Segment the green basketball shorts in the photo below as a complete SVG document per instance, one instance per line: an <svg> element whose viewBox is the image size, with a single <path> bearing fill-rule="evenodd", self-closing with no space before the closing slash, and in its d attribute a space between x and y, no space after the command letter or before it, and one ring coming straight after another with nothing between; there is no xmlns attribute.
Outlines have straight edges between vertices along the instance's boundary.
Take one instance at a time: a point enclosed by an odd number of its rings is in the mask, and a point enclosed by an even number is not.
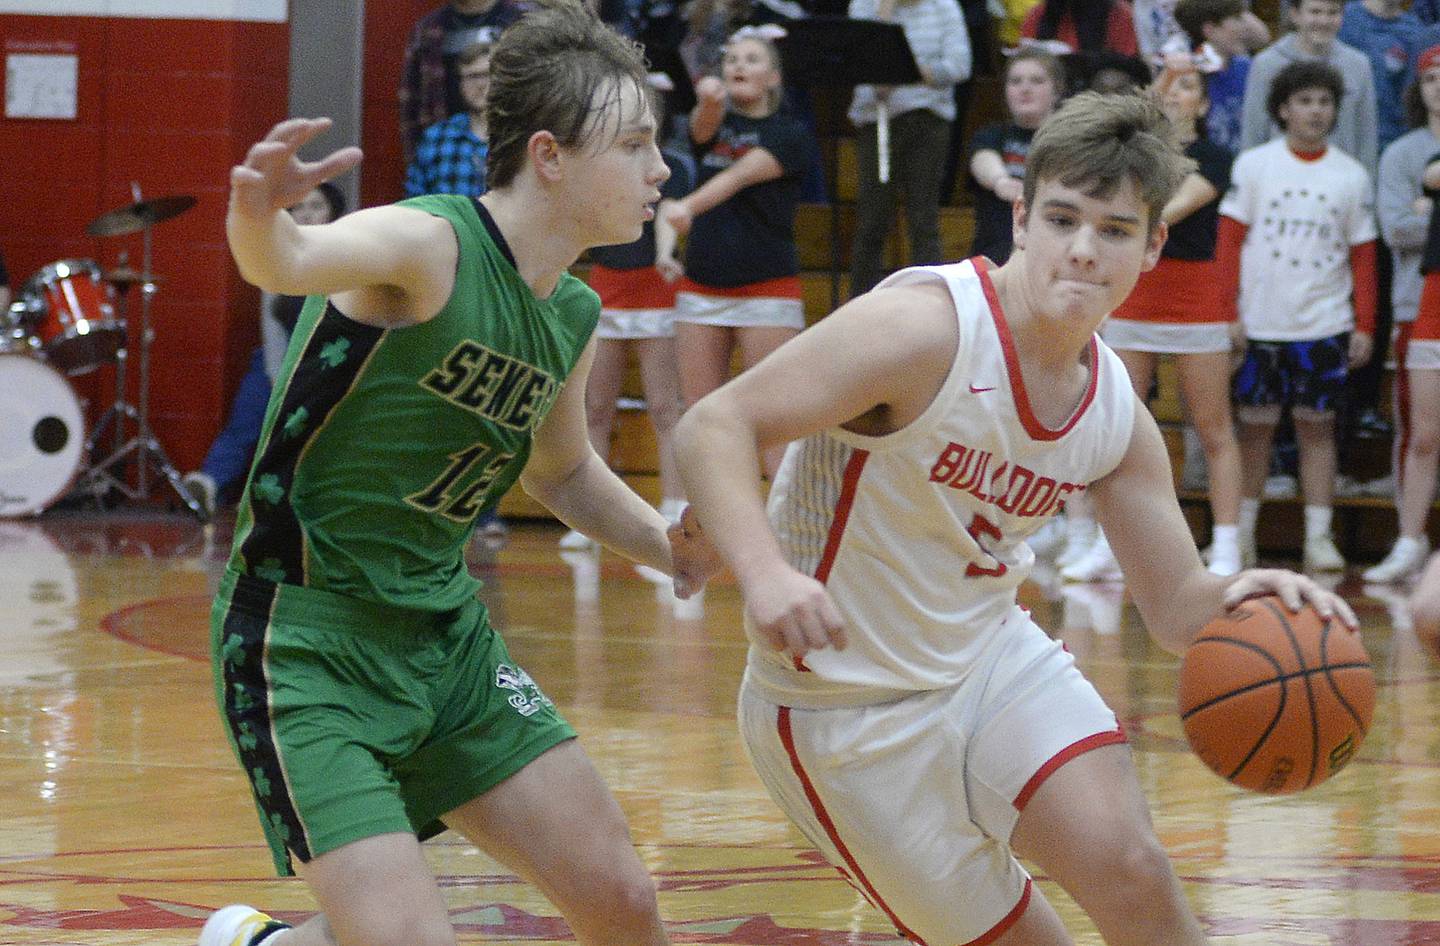
<svg viewBox="0 0 1440 946"><path fill-rule="evenodd" d="M440 816L481 795L575 733L525 671L513 661L478 600L441 614L395 608L306 588L271 583L226 572L212 610L212 658L218 703L233 747L251 782L259 815L279 874L293 874L292 855L302 862L366 837L409 830L423 840L445 829Z"/></svg>

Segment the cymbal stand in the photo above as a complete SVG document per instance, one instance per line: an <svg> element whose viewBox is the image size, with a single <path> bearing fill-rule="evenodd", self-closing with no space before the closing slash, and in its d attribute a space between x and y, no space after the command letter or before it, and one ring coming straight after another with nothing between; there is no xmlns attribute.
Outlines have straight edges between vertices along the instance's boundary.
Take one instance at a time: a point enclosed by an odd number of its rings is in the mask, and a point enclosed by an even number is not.
<svg viewBox="0 0 1440 946"><path fill-rule="evenodd" d="M143 227L143 272L147 278L141 284L141 325L139 351L138 406L135 412L136 434L91 470L91 477L107 477L123 493L134 500L148 496L147 474L151 467L165 479L185 506L203 522L209 520L206 512L197 499L191 496L182 483L180 474L155 436L149 424L149 382L150 354L154 336L150 320L152 299L157 287L152 278L152 222ZM136 485L133 489L108 471L133 452L137 460Z"/></svg>
<svg viewBox="0 0 1440 946"><path fill-rule="evenodd" d="M125 326L126 344L121 346L116 353L115 374L115 400L99 419L87 440L88 456L98 456L97 448L107 430L113 426L112 454L118 452L125 442L125 420L137 421L138 411L126 399L126 370L128 358L128 292L131 284L127 283L118 287L120 323ZM91 483L92 490L96 485L108 487L118 485L110 473L101 473L107 483ZM126 260L122 251L119 263L123 266ZM95 489L96 494L104 491Z"/></svg>

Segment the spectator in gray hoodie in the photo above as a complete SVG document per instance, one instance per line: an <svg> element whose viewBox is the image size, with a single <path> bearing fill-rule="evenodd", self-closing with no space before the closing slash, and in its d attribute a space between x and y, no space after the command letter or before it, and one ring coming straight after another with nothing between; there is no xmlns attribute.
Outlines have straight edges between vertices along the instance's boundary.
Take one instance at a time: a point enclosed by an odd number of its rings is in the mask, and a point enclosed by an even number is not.
<svg viewBox="0 0 1440 946"><path fill-rule="evenodd" d="M1264 143L1281 133L1266 110L1270 88L1276 74L1287 65L1301 61L1321 61L1333 66L1343 78L1346 89L1329 142L1361 163L1373 180L1377 172L1378 156L1377 106L1370 61L1366 55L1337 39L1342 19L1343 5L1341 0L1290 0L1294 32L1286 35L1256 56L1250 69L1242 113L1241 150Z"/></svg>

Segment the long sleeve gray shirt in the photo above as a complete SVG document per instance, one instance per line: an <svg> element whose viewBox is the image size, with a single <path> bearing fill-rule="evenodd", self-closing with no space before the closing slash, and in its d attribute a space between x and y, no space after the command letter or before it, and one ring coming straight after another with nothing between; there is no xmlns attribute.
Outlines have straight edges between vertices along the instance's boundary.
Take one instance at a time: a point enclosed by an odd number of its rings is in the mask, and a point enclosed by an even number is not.
<svg viewBox="0 0 1440 946"><path fill-rule="evenodd" d="M1427 127L1421 127L1404 134L1389 145L1380 157L1377 196L1377 212L1383 237L1390 250L1394 264L1391 298L1395 322L1413 322L1417 313L1423 282L1420 266L1427 237L1429 214L1418 213L1413 204L1423 193L1422 175L1425 167L1440 151L1440 139Z"/></svg>
<svg viewBox="0 0 1440 946"><path fill-rule="evenodd" d="M1345 86L1345 94L1339 106L1336 125L1329 142L1360 162L1374 180L1377 173L1378 155L1377 104L1370 61L1365 54L1337 40L1333 43L1328 56L1316 57L1302 53L1295 34L1288 34L1257 55L1252 61L1242 108L1241 149L1252 148L1282 133L1272 121L1267 110L1267 101L1274 78L1285 66L1298 61L1324 61L1338 69Z"/></svg>

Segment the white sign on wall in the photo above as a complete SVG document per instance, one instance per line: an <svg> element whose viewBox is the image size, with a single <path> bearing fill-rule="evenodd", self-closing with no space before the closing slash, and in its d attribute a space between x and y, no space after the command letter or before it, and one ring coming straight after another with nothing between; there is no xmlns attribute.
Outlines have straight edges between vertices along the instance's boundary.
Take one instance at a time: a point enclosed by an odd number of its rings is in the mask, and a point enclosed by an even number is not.
<svg viewBox="0 0 1440 946"><path fill-rule="evenodd" d="M24 53L8 52L6 56L5 118L76 119L78 114L78 56L74 54Z"/></svg>
<svg viewBox="0 0 1440 946"><path fill-rule="evenodd" d="M0 14L16 14L62 16L80 16L270 22L287 22L287 0L0 0Z"/></svg>

